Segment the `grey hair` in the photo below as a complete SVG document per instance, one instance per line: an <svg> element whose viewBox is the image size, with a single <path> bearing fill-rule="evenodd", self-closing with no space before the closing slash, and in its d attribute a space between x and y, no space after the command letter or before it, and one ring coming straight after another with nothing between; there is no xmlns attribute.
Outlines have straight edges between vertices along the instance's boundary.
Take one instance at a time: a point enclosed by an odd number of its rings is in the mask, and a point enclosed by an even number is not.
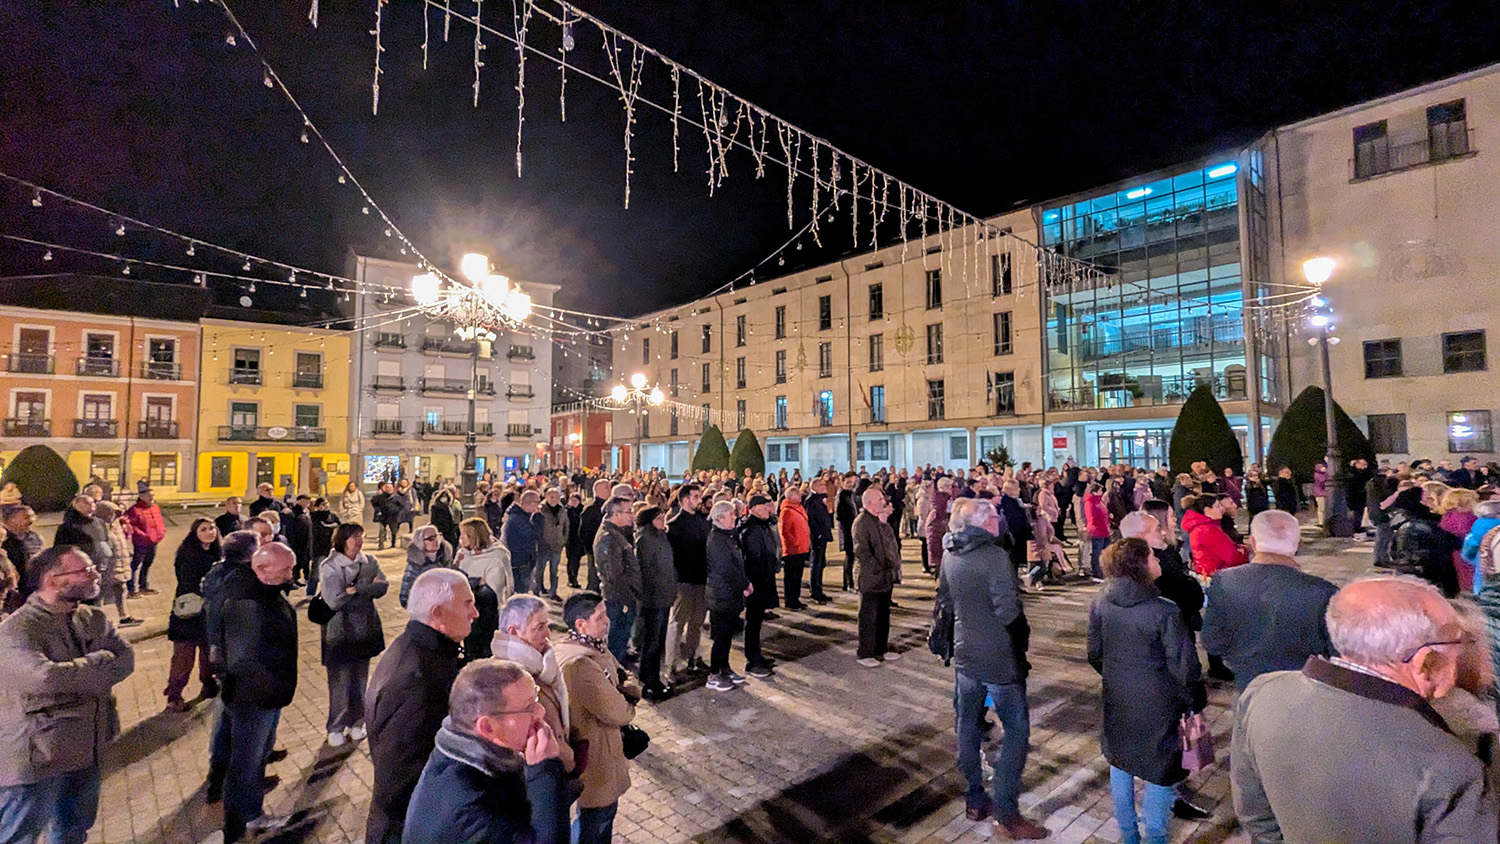
<svg viewBox="0 0 1500 844"><path fill-rule="evenodd" d="M631 509L634 499L616 496L609 499L604 506L604 514L606 518L615 516L622 512L627 512Z"/></svg>
<svg viewBox="0 0 1500 844"><path fill-rule="evenodd" d="M982 527L992 516L996 516L997 512L992 502L984 499L960 499L953 505L949 515L949 531L956 532L971 527Z"/></svg>
<svg viewBox="0 0 1500 844"><path fill-rule="evenodd" d="M722 500L714 503L710 510L709 517L712 522L717 523L720 518L727 514L733 515L736 508L732 501Z"/></svg>
<svg viewBox="0 0 1500 844"><path fill-rule="evenodd" d="M1475 516L1480 519L1500 519L1500 498L1479 502L1474 509Z"/></svg>
<svg viewBox="0 0 1500 844"><path fill-rule="evenodd" d="M455 727L470 734L479 718L494 715L504 709L504 692L512 685L523 680L532 681L531 675L518 663L506 659L488 658L472 662L462 669L455 680L449 696L450 717Z"/></svg>
<svg viewBox="0 0 1500 844"><path fill-rule="evenodd" d="M951 490L954 484L953 478L947 476L943 476L936 481L935 488L939 491L947 491Z"/></svg>
<svg viewBox="0 0 1500 844"><path fill-rule="evenodd" d="M1250 525L1250 531L1256 551L1294 557L1301 544L1300 525L1296 517L1290 513L1280 510L1267 510L1256 515Z"/></svg>
<svg viewBox="0 0 1500 844"><path fill-rule="evenodd" d="M1424 612L1423 598L1443 600L1440 592L1430 583L1410 575L1373 575L1357 579L1350 584L1380 582L1390 587L1379 601L1352 600L1347 597L1349 585L1337 592L1329 602L1325 617L1331 643L1340 656L1354 662L1369 665L1398 663L1424 644L1441 639L1440 625Z"/></svg>
<svg viewBox="0 0 1500 844"><path fill-rule="evenodd" d="M1123 538L1145 538L1148 528L1145 520L1159 521L1150 513L1143 510L1139 510L1126 514L1121 520L1119 530Z"/></svg>
<svg viewBox="0 0 1500 844"><path fill-rule="evenodd" d="M432 569L419 575L413 583L408 596L408 611L410 619L424 624L429 622L434 608L450 603L463 585L468 586L468 578L462 571L445 567Z"/></svg>
<svg viewBox="0 0 1500 844"><path fill-rule="evenodd" d="M546 605L539 599L530 595L517 595L509 599L499 612L499 630L505 631L512 627L523 627L528 620L538 611L545 611Z"/></svg>

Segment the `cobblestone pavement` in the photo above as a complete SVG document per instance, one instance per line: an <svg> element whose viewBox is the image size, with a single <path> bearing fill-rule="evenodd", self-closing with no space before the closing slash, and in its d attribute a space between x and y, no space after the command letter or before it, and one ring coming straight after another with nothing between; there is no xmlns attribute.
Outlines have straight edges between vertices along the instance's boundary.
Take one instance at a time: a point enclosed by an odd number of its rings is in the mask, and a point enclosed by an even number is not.
<svg viewBox="0 0 1500 844"><path fill-rule="evenodd" d="M834 604L782 615L766 625L765 651L779 661L776 677L718 695L696 685L665 703L640 705L636 721L652 735L651 748L636 760L616 825L617 842L942 842L984 840L993 834L989 824L966 821L955 757L951 702L952 673L925 650L933 584L917 563L915 543L905 542L908 562L892 616L892 647L907 658L869 670L854 662L857 596L833 590ZM152 619L129 633L137 642L137 672L116 688L125 732L110 752L93 842L157 844L217 840L222 810L204 803L208 732L217 702L200 702L185 715L162 712L170 646L162 634L172 588L171 555L191 519L178 515L165 543L154 581L163 594L137 600L131 611ZM1025 597L1031 627L1031 750L1024 781L1023 811L1052 829L1051 841L1069 843L1118 841L1107 789L1107 767L1099 750L1098 678L1084 659L1087 606L1098 586L1081 582ZM268 812L294 815L293 824L265 842L356 842L362 840L373 769L364 743L335 750L323 744L327 699L316 629L303 614L299 631L301 660L297 697L282 715L278 744L289 751L288 758L270 769L282 782L267 798ZM1192 785L1215 816L1201 823L1172 822L1175 842L1241 841L1232 816L1223 754L1228 744L1230 690L1215 689L1209 711L1218 741L1220 765L1192 778ZM1309 540L1304 567L1340 583L1369 567L1369 544ZM379 604L390 640L407 621L393 590ZM388 550L376 554L392 583L398 582L405 554ZM836 586L840 575L831 567L826 580Z"/></svg>

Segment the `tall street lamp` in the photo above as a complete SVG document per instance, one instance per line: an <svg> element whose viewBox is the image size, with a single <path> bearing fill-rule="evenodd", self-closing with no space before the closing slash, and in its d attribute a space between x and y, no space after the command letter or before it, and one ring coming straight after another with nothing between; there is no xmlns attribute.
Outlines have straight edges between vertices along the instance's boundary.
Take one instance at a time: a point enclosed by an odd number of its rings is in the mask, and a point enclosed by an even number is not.
<svg viewBox="0 0 1500 844"><path fill-rule="evenodd" d="M660 406L666 398L658 385L652 385L649 391L646 387L648 380L645 374L638 372L631 376L629 388L623 383L615 385L611 393L611 398L617 407L621 409L629 408L631 413L636 415L636 431L633 459L637 472L642 469L641 443L643 435L642 416L647 406Z"/></svg>
<svg viewBox="0 0 1500 844"><path fill-rule="evenodd" d="M531 298L505 276L492 273L489 258L481 253L467 253L461 259L460 270L471 286L444 279L430 272L415 276L411 283L412 297L424 315L453 325L455 334L470 345L471 375L467 398L467 414L461 488L466 499L473 495L477 487L477 453L476 400L479 384L478 370L480 341L493 342L497 336L494 328L519 328L532 314Z"/></svg>
<svg viewBox="0 0 1500 844"><path fill-rule="evenodd" d="M1308 341L1320 347L1327 445L1325 457L1327 491L1323 525L1328 536L1345 537L1353 536L1357 524L1349 512L1345 485L1349 476L1337 441L1337 427L1331 377L1330 346L1338 343L1339 339L1333 336L1334 318L1327 299L1322 294L1322 287L1331 277L1336 265L1334 259L1327 257L1317 257L1304 262L1303 269L1306 280L1319 289L1319 295L1310 300L1312 312L1309 318L1309 325L1317 331L1317 336Z"/></svg>

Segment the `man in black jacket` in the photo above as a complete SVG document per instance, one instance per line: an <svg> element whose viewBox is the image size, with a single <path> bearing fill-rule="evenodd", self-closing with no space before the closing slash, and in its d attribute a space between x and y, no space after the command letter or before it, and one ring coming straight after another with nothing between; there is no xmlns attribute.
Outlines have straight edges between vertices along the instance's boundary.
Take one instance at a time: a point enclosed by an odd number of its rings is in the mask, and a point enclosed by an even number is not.
<svg viewBox="0 0 1500 844"><path fill-rule="evenodd" d="M312 527L310 515L311 497L305 494L297 496L290 510L283 515L283 536L286 542L292 549L298 563L293 573L292 588L299 588L307 580L315 579L317 575L310 572L311 558L311 535Z"/></svg>
<svg viewBox="0 0 1500 844"><path fill-rule="evenodd" d="M746 601L744 644L747 674L762 679L770 677L774 673L770 663L761 652L761 631L767 611L780 606L775 582L781 556L777 529L770 520L773 505L769 498L761 495L753 495L748 502L748 516L741 530L741 543L744 550L745 572L754 590Z"/></svg>
<svg viewBox="0 0 1500 844"><path fill-rule="evenodd" d="M62 521L57 528L54 539L54 546L70 545L80 549L98 563L109 560L106 554L110 547L107 530L103 522L94 516L96 500L87 495L81 494L74 497L71 507L63 513Z"/></svg>
<svg viewBox="0 0 1500 844"><path fill-rule="evenodd" d="M705 587L707 576L707 544L710 528L709 520L702 512L702 489L697 483L687 483L677 491L679 510L668 522L667 538L672 547L677 579L677 596L670 613L667 642L664 659L669 675L677 670L677 660L680 654L689 669L703 664L698 654L703 622L706 614Z"/></svg>
<svg viewBox="0 0 1500 844"><path fill-rule="evenodd" d="M242 528L242 499L238 496L229 496L221 505L224 511L215 518L215 524L218 529L220 537L224 537Z"/></svg>
<svg viewBox="0 0 1500 844"><path fill-rule="evenodd" d="M826 552L827 544L833 540L833 516L828 507L826 481L821 477L815 477L810 484L811 492L803 503L807 513L811 544L810 599L819 604L828 604L832 600L825 594L823 575L827 563Z"/></svg>
<svg viewBox="0 0 1500 844"><path fill-rule="evenodd" d="M249 515L256 516L267 510L274 510L282 514L287 508L285 504L274 497L274 487L269 482L263 482L257 486L257 499L249 505Z"/></svg>
<svg viewBox="0 0 1500 844"><path fill-rule="evenodd" d="M753 588L746 575L744 555L735 532L735 505L727 500L713 504L709 514L711 526L706 552L706 583L705 596L710 618L711 650L710 667L711 675L706 685L712 691L725 691L745 682L745 678L729 669L729 656L732 640L739 627L740 615Z"/></svg>
<svg viewBox="0 0 1500 844"><path fill-rule="evenodd" d="M283 594L283 586L290 580L296 560L291 550L275 542L258 548L250 560L255 581L240 578L227 582L222 597L222 626L225 679L223 684L224 718L229 724L230 751L224 789L225 804L224 841L237 841L249 831L272 829L284 825L287 820L263 815L263 781L268 743L276 726L280 710L291 703L296 689L298 656L296 615Z"/></svg>
<svg viewBox="0 0 1500 844"><path fill-rule="evenodd" d="M966 779L966 816L976 822L992 815L1011 839L1045 838L1048 830L1021 816L1018 803L1022 775L1029 749L1029 715L1025 682L1029 668L1025 655L1029 645L1029 626L1020 600L1018 579L1008 539L1004 538L1003 522L991 501L961 498L950 510L949 532L944 539L945 554L939 576L938 601L954 609L955 702L960 770ZM1004 731L999 759L992 778L993 797L986 796L980 760L981 727L987 695L992 701Z"/></svg>
<svg viewBox="0 0 1500 844"><path fill-rule="evenodd" d="M410 619L404 632L394 639L377 666L369 684L367 719L374 780L365 841L369 844L400 844L407 808L434 745L434 739L448 712L449 693L459 672L459 650L478 614L467 577L456 569L437 568L416 577L408 596Z"/></svg>
<svg viewBox="0 0 1500 844"><path fill-rule="evenodd" d="M841 533L845 555L845 562L843 572L843 591L851 591L854 587L854 546L852 534L852 526L860 511L859 494L856 490L857 476L850 472L843 477L836 501L836 517Z"/></svg>
<svg viewBox="0 0 1500 844"><path fill-rule="evenodd" d="M587 574L587 591L599 591L600 587L599 575L593 551L594 543L604 517L602 508L605 502L610 498L611 482L606 479L595 480L593 488L593 499L583 511L581 518L581 540L588 549Z"/></svg>

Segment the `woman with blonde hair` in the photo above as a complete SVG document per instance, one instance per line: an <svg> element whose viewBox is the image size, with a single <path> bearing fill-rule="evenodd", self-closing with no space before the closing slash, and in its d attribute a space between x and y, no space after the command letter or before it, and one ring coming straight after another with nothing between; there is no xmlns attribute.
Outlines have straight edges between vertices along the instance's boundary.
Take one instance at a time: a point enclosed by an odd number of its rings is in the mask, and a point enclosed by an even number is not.
<svg viewBox="0 0 1500 844"><path fill-rule="evenodd" d="M339 503L338 516L341 522L348 523L362 524L366 503L365 496L356 483L351 481L346 486Z"/></svg>
<svg viewBox="0 0 1500 844"><path fill-rule="evenodd" d="M459 526L460 548L456 555L456 566L468 577L479 616L473 623L470 634L465 641L465 659L470 662L490 657L492 639L499 626L499 609L515 592L509 552L502 543L495 539L485 518L473 517L462 521Z"/></svg>
<svg viewBox="0 0 1500 844"><path fill-rule="evenodd" d="M1451 488L1445 490L1434 509L1440 516L1439 526L1462 541L1467 537L1477 519L1475 508L1479 501L1478 492L1463 488ZM1461 548L1451 552L1460 590L1464 592L1472 592L1475 573L1473 565L1463 554Z"/></svg>

